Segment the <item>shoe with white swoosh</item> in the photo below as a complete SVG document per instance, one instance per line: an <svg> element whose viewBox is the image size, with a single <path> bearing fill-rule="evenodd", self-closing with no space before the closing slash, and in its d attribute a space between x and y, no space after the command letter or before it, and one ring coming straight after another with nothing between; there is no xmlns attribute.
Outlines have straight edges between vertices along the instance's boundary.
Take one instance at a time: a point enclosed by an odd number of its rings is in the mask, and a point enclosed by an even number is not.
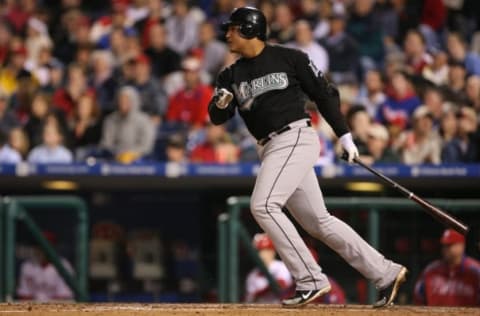
<svg viewBox="0 0 480 316"><path fill-rule="evenodd" d="M296 291L294 296L290 298L283 300L282 303L284 306L293 307L297 307L305 305L313 301L319 297L331 291L331 286L329 285L319 290L314 290L304 291L300 290Z"/></svg>

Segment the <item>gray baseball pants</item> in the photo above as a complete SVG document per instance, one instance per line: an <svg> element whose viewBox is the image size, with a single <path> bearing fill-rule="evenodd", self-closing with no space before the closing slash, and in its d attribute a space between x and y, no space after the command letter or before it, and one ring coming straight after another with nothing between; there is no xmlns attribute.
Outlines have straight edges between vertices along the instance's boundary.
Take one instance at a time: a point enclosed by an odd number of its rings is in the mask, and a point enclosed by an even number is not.
<svg viewBox="0 0 480 316"><path fill-rule="evenodd" d="M401 269L400 265L388 260L359 236L350 226L333 216L327 211L315 172L313 167L318 158L320 147L318 136L315 130L307 125L305 119L291 123L292 129L274 137L259 150L261 164L251 199L251 212L258 223L272 240L279 255L288 268L295 280L297 290L313 290L325 288L330 282L312 255L293 224L281 210L285 205L293 217L307 232L334 250L365 277L372 282L380 289L385 287L393 281Z"/></svg>

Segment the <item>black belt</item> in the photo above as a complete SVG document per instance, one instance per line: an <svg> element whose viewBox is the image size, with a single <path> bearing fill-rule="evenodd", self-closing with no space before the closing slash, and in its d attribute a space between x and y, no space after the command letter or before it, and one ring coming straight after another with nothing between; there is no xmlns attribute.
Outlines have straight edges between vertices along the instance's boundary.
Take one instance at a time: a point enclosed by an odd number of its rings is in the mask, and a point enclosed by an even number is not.
<svg viewBox="0 0 480 316"><path fill-rule="evenodd" d="M285 125L285 126L275 131L268 134L268 136L261 139L257 141L258 145L263 146L270 141L273 137L281 134L292 129L293 127L290 125ZM305 122L305 126L311 127L311 121L309 120Z"/></svg>

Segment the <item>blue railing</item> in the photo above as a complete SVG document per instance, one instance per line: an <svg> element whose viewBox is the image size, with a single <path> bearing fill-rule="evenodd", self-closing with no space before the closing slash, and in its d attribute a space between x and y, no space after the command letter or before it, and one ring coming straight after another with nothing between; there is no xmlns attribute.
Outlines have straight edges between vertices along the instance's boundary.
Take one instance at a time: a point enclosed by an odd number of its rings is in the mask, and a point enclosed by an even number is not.
<svg viewBox="0 0 480 316"><path fill-rule="evenodd" d="M169 163L147 163L126 165L113 163L102 163L88 164L84 163L68 164L54 164L34 165L25 163L16 165L0 165L0 176L58 176L62 175L101 176L125 176L134 175L176 178L180 177L213 176L225 176L248 177L255 176L258 171L259 165L254 163L228 164L184 164L180 165ZM456 164L434 165L421 165L411 166L399 164L376 165L377 169L389 177L408 178L437 177L463 178L467 177L476 178L480 177L480 164ZM316 174L324 178L332 178L341 177L358 178L373 177L368 171L358 166L353 166L345 164L338 164L327 166L315 166Z"/></svg>

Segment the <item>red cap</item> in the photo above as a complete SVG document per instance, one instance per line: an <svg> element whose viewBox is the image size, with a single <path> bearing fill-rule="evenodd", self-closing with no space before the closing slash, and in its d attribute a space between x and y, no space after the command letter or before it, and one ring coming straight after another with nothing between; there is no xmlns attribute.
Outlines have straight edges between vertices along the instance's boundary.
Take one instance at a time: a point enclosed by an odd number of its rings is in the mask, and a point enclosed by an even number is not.
<svg viewBox="0 0 480 316"><path fill-rule="evenodd" d="M138 64L144 64L148 65L150 64L150 60L148 56L144 54L142 54L138 55L135 59L135 62Z"/></svg>
<svg viewBox="0 0 480 316"><path fill-rule="evenodd" d="M253 242L254 246L257 250L270 249L274 250L275 249L272 241L268 236L267 234L263 233L259 233L254 236Z"/></svg>
<svg viewBox="0 0 480 316"><path fill-rule="evenodd" d="M445 230L439 242L443 245L449 245L459 243L465 243L465 238L463 235L452 229L449 229Z"/></svg>

